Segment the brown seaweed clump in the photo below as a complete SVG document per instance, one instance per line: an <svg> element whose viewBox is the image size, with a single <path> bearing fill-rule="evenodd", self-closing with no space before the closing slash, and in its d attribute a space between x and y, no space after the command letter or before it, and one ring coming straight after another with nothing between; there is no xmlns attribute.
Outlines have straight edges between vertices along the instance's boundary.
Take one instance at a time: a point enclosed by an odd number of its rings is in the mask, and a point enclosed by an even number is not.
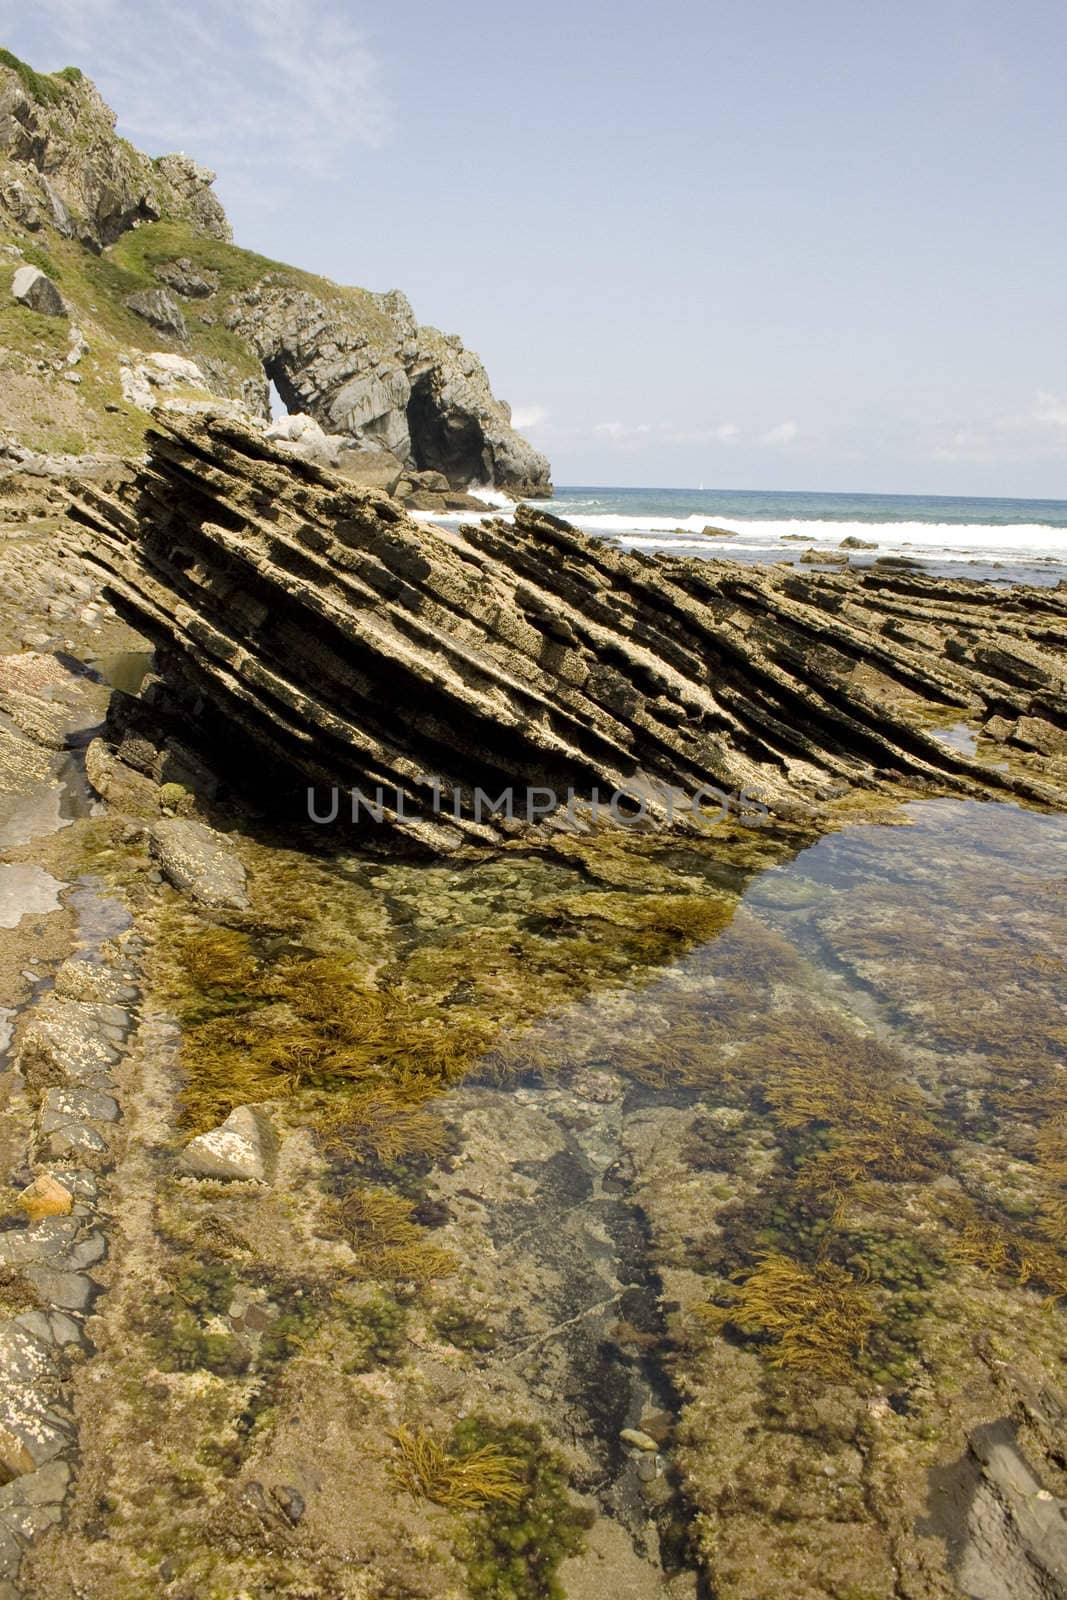
<svg viewBox="0 0 1067 1600"><path fill-rule="evenodd" d="M772 1366L813 1372L824 1377L843 1380L854 1374L856 1359L864 1349L877 1315L870 1293L843 1268L825 1260L809 1266L778 1253L766 1253L738 1288L728 1287L725 1292L732 1303L724 1307L709 1305L700 1308L700 1316L718 1330L728 1329L766 1345L766 1358Z"/></svg>
<svg viewBox="0 0 1067 1600"><path fill-rule="evenodd" d="M344 1230L356 1258L355 1272L358 1277L376 1280L422 1284L451 1274L456 1270L456 1260L449 1251L427 1243L424 1231L412 1218L416 1202L383 1188L371 1185L361 1185L350 1190L333 1205L336 1220Z"/></svg>
<svg viewBox="0 0 1067 1600"><path fill-rule="evenodd" d="M1067 1296L1067 1254L1054 1239L1007 1228L982 1212L968 1198L961 1198L950 1210L946 1219L949 1225L948 1252L958 1262L974 1266L993 1275L1012 1279L1023 1287L1031 1285L1041 1288L1057 1298Z"/></svg>
<svg viewBox="0 0 1067 1600"><path fill-rule="evenodd" d="M488 1444L464 1454L455 1454L446 1449L426 1431L409 1429L402 1425L389 1435L399 1450L394 1472L398 1482L414 1496L422 1496L451 1510L477 1509L492 1504L515 1506L521 1502L526 1491L521 1457L505 1455L496 1445Z"/></svg>
<svg viewBox="0 0 1067 1600"><path fill-rule="evenodd" d="M248 936L233 929L211 927L188 937L178 945L181 984L174 996L185 1024L183 1056L188 1082L183 1096L187 1122L199 1127L213 1126L237 1105L292 1095L304 1089L389 1086L395 1101L412 1104L462 1078L489 1043L495 1030L489 1022L463 1015L454 1017L399 990L368 987L352 961L337 955L287 955L272 961L258 959ZM367 1109L386 1145L384 1106L373 1113ZM402 1136L395 1116L393 1142Z"/></svg>
<svg viewBox="0 0 1067 1600"><path fill-rule="evenodd" d="M929 1115L919 1091L901 1078L899 1060L874 1038L848 1030L836 1018L810 1010L771 1020L756 1046L759 1068L765 1076L763 1094L780 1126L791 1131L825 1132L824 1147L804 1158L800 1174L817 1192L839 1200L857 1183L874 1180L900 1182L927 1180L942 1166L947 1137Z"/></svg>

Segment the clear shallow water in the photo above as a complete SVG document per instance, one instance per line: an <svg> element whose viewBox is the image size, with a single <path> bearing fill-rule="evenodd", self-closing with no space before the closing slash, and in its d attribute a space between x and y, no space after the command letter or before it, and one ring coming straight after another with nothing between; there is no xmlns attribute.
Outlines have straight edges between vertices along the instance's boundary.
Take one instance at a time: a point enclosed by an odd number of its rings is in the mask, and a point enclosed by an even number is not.
<svg viewBox="0 0 1067 1600"><path fill-rule="evenodd" d="M901 1543L930 1511L928 1474L961 1457L968 1427L1010 1408L1018 1369L1033 1383L1058 1381L1067 1262L1059 1220L1062 1182L1058 1144L1041 1141L1063 1124L1067 1099L1067 818L977 802L934 801L905 807L902 825L858 826L829 835L748 881L719 933L658 970L554 1008L513 1036L481 1086L463 1085L443 1103L469 1141L460 1171L433 1179L435 1198L456 1212L447 1237L478 1281L476 1313L506 1325L506 1343L485 1365L520 1372L534 1395L551 1395L553 1420L592 1464L604 1513L622 1524L649 1561L669 1571L671 1523L709 1529L705 1571L726 1600L751 1600L745 1577L756 1568L807 1576L812 1594L829 1568L847 1560L853 1593L891 1594ZM640 1482L641 1450L618 1450L623 1428L659 1428L651 1486ZM767 1284L787 1277L801 1310L779 1309ZM839 1324L819 1299L827 1283L841 1296ZM920 1559L952 1562L933 1534ZM885 1476L864 1477L866 1451L886 1462ZM995 1387L979 1353L995 1341ZM967 1503L951 1536L966 1550Z"/></svg>
<svg viewBox="0 0 1067 1600"><path fill-rule="evenodd" d="M238 1482L290 1483L294 1462L331 1463L325 1511L308 1474L308 1521L321 1514L361 1578L367 1549L407 1552L410 1575L387 1592L419 1595L445 1569L451 1592L545 1600L547 1585L477 1587L460 1569L473 1527L494 1532L504 1514L449 1524L436 1504L397 1489L397 1421L447 1446L458 1417L517 1418L559 1456L566 1495L580 1498L589 1549L561 1562L558 1591L572 1599L683 1600L948 1594L967 1537L967 1491L933 1524L929 1476L965 1459L969 1431L1061 1385L1067 1263L1055 1198L1062 1151L1042 1134L1066 1126L1067 819L1006 806L936 800L832 835L710 839L691 849L607 835L566 861L509 852L492 862L423 862L317 855L246 837L255 910L230 931L257 926L272 1047L285 1036L276 998L287 995L301 1051L315 1050L316 992L326 994L330 1041L341 1024L356 1095L328 1086L273 1110L298 1143L273 1184L206 1193L195 1213L187 1180L167 1191L151 1259L185 1285L189 1244L235 1237L232 1277L266 1286L277 1306L314 1301L293 1342L252 1352L272 1398L248 1440L249 1377L240 1369L193 1376L185 1340L159 1383L160 1346L120 1319L124 1391L138 1394L136 1447L94 1469L135 1492L144 1482L144 1438L183 1439L188 1458L208 1462L220 1432L234 1441L187 1497L171 1486L91 1548L96 1582L122 1541L214 1557L220 1513ZM229 979L206 1022L202 987L184 1024L185 1087L220 1071L219 1094L272 1103L279 1087L257 1087L243 1022L236 1060L204 1050L255 988L231 947ZM355 964L358 983L328 969L325 992L287 979L279 954L330 951ZM404 1336L351 1362L352 1320L372 1295ZM248 1329L228 1323L229 1284L219 1309L205 1302L195 1327L247 1350ZM228 1582L209 1572L187 1592L267 1592L258 1569ZM1023 1441L1034 1470L1061 1494L1064 1475L1031 1429ZM464 1031L471 1041L455 1077L418 1079ZM213 941L211 960L189 967L213 990L227 951ZM405 1219L403 1281L391 1232L398 1206ZM101 1422L109 1438L131 1413L116 1404ZM329 1169L307 1166L309 1128ZM219 920L196 918L198 938L218 939ZM338 1230L359 1270L339 1269ZM441 1530L428 1567L426 1526ZM511 1563L512 1543L484 1559Z"/></svg>
<svg viewBox="0 0 1067 1600"><path fill-rule="evenodd" d="M769 562L794 557L805 548L836 549L847 536L874 542L875 550L850 552L853 563L863 564L888 555L921 560L933 572L1049 584L1067 574L1067 502L1040 500L578 486L561 486L544 507L589 532L621 542L627 549ZM708 525L730 532L731 538L710 539L701 531ZM470 519L467 513L433 520L460 522ZM495 514L500 514L499 497L493 498Z"/></svg>

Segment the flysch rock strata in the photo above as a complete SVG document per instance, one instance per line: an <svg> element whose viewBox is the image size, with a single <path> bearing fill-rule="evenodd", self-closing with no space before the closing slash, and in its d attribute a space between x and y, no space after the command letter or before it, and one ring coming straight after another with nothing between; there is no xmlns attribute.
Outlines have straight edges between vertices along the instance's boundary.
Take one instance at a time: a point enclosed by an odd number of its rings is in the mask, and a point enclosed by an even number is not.
<svg viewBox="0 0 1067 1600"><path fill-rule="evenodd" d="M1047 751L1067 737L1067 593L867 569L829 572L626 554L542 512L520 505L512 523L494 520L453 530L415 522L381 492L356 488L322 466L288 457L231 419L177 418L151 433L144 469L113 492L88 484L72 509L88 534L87 554L107 570L114 606L157 647L160 678L147 693L177 711L211 759L258 799L304 808L307 785L383 797L385 827L438 851L526 834L528 790L549 789L561 798L639 789L652 819L686 829L705 825L685 803L710 785L735 796L747 790L779 817L804 818L849 789L907 785L916 791L1064 803L1067 775L1055 754L1026 769L951 750L927 729L938 711L997 729L1040 728ZM506 789L515 792L515 818L489 806Z"/></svg>

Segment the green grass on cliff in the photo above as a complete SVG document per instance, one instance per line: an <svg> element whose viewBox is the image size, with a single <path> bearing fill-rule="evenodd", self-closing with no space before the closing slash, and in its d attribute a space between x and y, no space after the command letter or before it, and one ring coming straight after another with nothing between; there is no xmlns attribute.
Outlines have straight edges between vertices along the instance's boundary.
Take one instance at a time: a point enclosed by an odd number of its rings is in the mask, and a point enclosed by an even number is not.
<svg viewBox="0 0 1067 1600"><path fill-rule="evenodd" d="M71 85L80 82L83 75L77 67L67 67L54 74L42 74L5 48L0 48L0 64L15 72L31 97L40 104L51 105L59 103Z"/></svg>
<svg viewBox="0 0 1067 1600"><path fill-rule="evenodd" d="M36 265L55 281L69 308L70 320L45 317L15 303L0 284L0 389L0 430L11 429L30 447L47 451L100 450L139 454L149 417L123 400L119 357L167 349L191 357L237 394L244 380L263 376L258 353L225 323L233 302L270 276L275 286L310 293L352 319L369 338L391 344L396 330L366 290L349 288L218 239L200 236L188 223L167 219L133 228L99 255L47 228L32 234L15 226L0 227L0 244L16 245L23 261ZM157 268L180 257L219 279L216 293L198 300L179 299L190 335L187 344L171 340L130 311L124 300L136 291L160 286ZM64 362L73 323L81 329L90 347L75 371L80 381L73 385L55 366ZM0 270L15 270L19 257L12 257Z"/></svg>

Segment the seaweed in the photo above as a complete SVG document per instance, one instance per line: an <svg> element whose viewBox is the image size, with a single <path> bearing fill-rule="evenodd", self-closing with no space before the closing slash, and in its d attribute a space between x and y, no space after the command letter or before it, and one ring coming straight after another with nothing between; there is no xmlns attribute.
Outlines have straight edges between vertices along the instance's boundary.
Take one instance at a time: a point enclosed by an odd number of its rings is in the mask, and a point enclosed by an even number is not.
<svg viewBox="0 0 1067 1600"><path fill-rule="evenodd" d="M1021 1286L1033 1285L1058 1298L1067 1296L1067 1254L1057 1242L1017 1230L1010 1230L990 1216L982 1213L969 1197L961 1197L949 1207L946 1219L951 1231L947 1243L948 1254L958 1262L976 1267L992 1275L1009 1278Z"/></svg>
<svg viewBox="0 0 1067 1600"><path fill-rule="evenodd" d="M469 1306L458 1300L451 1300L444 1303L434 1314L432 1321L435 1332L444 1340L459 1349L471 1352L486 1353L495 1349L498 1342L498 1332L487 1322L471 1310Z"/></svg>
<svg viewBox="0 0 1067 1600"><path fill-rule="evenodd" d="M488 1505L518 1505L525 1496L522 1475L523 1459L505 1453L493 1442L455 1451L445 1448L429 1433L421 1430L413 1431L402 1425L390 1434L399 1454L393 1468L397 1480L414 1496L421 1496L451 1510L475 1509Z"/></svg>
<svg viewBox="0 0 1067 1600"><path fill-rule="evenodd" d="M373 1163L391 1164L417 1157L432 1159L440 1157L448 1147L448 1131L442 1120L420 1104L434 1093L432 1085L413 1085L402 1088L394 1084L377 1084L372 1087L352 1092L337 1103L319 1121L317 1130L324 1151L332 1160L353 1162L362 1165Z"/></svg>
<svg viewBox="0 0 1067 1600"><path fill-rule="evenodd" d="M845 1379L854 1374L857 1356L865 1347L878 1313L868 1290L841 1267L825 1259L810 1267L778 1253L765 1253L737 1289L729 1285L723 1292L729 1303L725 1306L710 1304L697 1308L701 1319L719 1331L729 1328L741 1336L759 1341L771 1366L810 1371L831 1379Z"/></svg>
<svg viewBox="0 0 1067 1600"><path fill-rule="evenodd" d="M450 1445L451 1454L463 1457L480 1450L495 1449L515 1463L521 1489L518 1498L484 1508L467 1518L457 1542L466 1562L470 1600L564 1600L557 1576L558 1566L567 1557L582 1553L585 1532L594 1520L594 1512L573 1504L568 1493L568 1474L562 1458L546 1444L538 1427L520 1422L501 1422L476 1414L456 1425Z"/></svg>
<svg viewBox="0 0 1067 1600"><path fill-rule="evenodd" d="M367 1372L377 1367L401 1365L407 1344L408 1314L406 1308L389 1296L377 1294L359 1305L348 1308L343 1319L354 1338L354 1350L345 1364L345 1371L350 1373Z"/></svg>
<svg viewBox="0 0 1067 1600"><path fill-rule="evenodd" d="M758 1069L765 1079L764 1097L780 1126L787 1131L827 1132L825 1141L815 1140L801 1163L801 1176L815 1191L843 1199L856 1184L872 1180L899 1182L927 1180L943 1168L948 1137L929 1115L919 1092L901 1078L898 1058L875 1039L846 1029L836 1018L808 1009L793 1011L788 1018L773 1018L745 1059L753 1073Z"/></svg>
<svg viewBox="0 0 1067 1600"><path fill-rule="evenodd" d="M396 1110L462 1078L489 1043L494 1030L489 1022L468 1017L450 1018L446 1011L401 992L366 986L353 959L334 954L284 955L272 961L256 960L247 934L216 926L178 943L179 962L186 986L177 995L185 1028L183 1059L188 1078L183 1097L186 1122L198 1127L214 1126L237 1105L293 1095L303 1090L387 1082ZM426 1132L425 1122L408 1123L409 1135L415 1126ZM399 1136L399 1119L394 1115L394 1138Z"/></svg>
<svg viewBox="0 0 1067 1600"><path fill-rule="evenodd" d="M357 1277L384 1281L424 1283L449 1275L456 1270L456 1259L449 1251L426 1243L424 1232L412 1219L414 1202L380 1187L367 1185L355 1187L332 1205L334 1216L346 1232L355 1256L354 1272Z"/></svg>

